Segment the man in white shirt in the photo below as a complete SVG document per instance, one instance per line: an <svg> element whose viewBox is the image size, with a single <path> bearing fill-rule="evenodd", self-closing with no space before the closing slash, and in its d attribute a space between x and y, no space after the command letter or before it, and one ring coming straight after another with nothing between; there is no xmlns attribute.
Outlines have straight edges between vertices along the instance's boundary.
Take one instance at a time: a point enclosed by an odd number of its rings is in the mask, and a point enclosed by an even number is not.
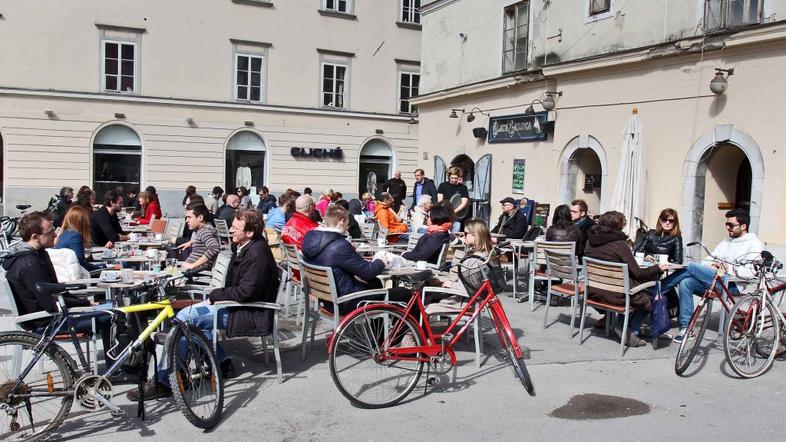
<svg viewBox="0 0 786 442"><path fill-rule="evenodd" d="M722 278L733 293L739 293L734 282L728 283L730 277L742 279L751 279L756 275L751 265L736 265L730 266L725 262L734 263L753 259L760 255L764 245L755 234L748 232L750 217L747 211L736 209L726 213L727 222L725 224L729 237L718 244L711 254L718 260L707 256L701 264L695 263L690 263L686 270L664 280L662 284L662 292L678 284L680 305L679 322L680 334L674 338L674 342L681 343L686 329L694 310L693 295L701 296L711 285L719 267L723 267L727 272Z"/></svg>
<svg viewBox="0 0 786 442"><path fill-rule="evenodd" d="M411 228L413 232L420 233L425 233L420 231L422 227L426 227L426 219L432 206L432 200L430 195L426 194L421 194L418 199L417 204L414 208L411 219Z"/></svg>

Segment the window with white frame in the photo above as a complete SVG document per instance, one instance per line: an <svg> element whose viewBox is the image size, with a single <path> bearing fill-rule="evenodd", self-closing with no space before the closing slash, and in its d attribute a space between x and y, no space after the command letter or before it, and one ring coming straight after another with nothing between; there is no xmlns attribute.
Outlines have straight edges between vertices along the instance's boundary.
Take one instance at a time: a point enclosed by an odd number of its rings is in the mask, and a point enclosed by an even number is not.
<svg viewBox="0 0 786 442"><path fill-rule="evenodd" d="M134 94L137 90L136 81L137 75L137 46L135 42L130 42L107 40L102 40L102 51L103 67L102 78L103 90L106 92L112 92Z"/></svg>
<svg viewBox="0 0 786 442"><path fill-rule="evenodd" d="M264 69L265 65L264 60L264 56L260 55L242 54L236 54L235 67L235 96L236 100L257 102L262 102L265 100L264 93L265 89L264 84Z"/></svg>
<svg viewBox="0 0 786 442"><path fill-rule="evenodd" d="M398 112L408 114L417 114L417 106L413 105L409 102L410 98L418 95L420 76L420 74L416 72L399 71L399 100Z"/></svg>
<svg viewBox="0 0 786 442"><path fill-rule="evenodd" d="M346 108L348 80L348 65L326 62L321 62L321 105L327 107L332 107L341 109Z"/></svg>
<svg viewBox="0 0 786 442"><path fill-rule="evenodd" d="M323 9L336 12L348 14L352 12L352 0L323 0Z"/></svg>
<svg viewBox="0 0 786 442"><path fill-rule="evenodd" d="M705 4L704 25L704 32L710 32L721 29L756 24L760 23L762 10L763 0L706 0Z"/></svg>
<svg viewBox="0 0 786 442"><path fill-rule="evenodd" d="M589 0L589 15L594 15L610 11L611 5L611 0Z"/></svg>
<svg viewBox="0 0 786 442"><path fill-rule="evenodd" d="M507 6L504 11L503 62L503 72L506 73L525 69L527 65L528 35L529 27L529 1L523 1L513 5Z"/></svg>
<svg viewBox="0 0 786 442"><path fill-rule="evenodd" d="M401 0L401 21L406 23L421 24L419 9L421 5L421 0Z"/></svg>

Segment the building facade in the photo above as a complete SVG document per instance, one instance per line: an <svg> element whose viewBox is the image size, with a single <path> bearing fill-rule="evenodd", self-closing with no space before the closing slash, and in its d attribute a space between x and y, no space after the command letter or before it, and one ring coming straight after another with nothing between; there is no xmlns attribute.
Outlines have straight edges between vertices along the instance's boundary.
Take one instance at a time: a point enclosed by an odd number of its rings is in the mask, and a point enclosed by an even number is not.
<svg viewBox="0 0 786 442"><path fill-rule="evenodd" d="M253 0L130 2L92 0L81 2L4 2L0 7L0 140L2 151L2 195L7 213L15 213L14 205L26 202L40 209L61 186L91 185L102 199L103 191L119 186L134 189L156 186L165 212L178 213L185 187L192 184L205 196L214 186L257 188L266 184L274 193L311 186L317 195L328 187L352 197L388 179L397 168L408 178L417 165L417 125L410 124L415 111L408 98L418 94L420 51L420 0L394 0L380 4L366 0Z"/></svg>
<svg viewBox="0 0 786 442"><path fill-rule="evenodd" d="M465 0L439 0L426 3L421 10L423 25L422 82L419 97L412 101L419 107L421 166L439 179L451 164L462 166L472 185L477 208L490 207L492 219L501 213L497 200L516 194L555 206L579 197L587 201L593 214L613 209L610 202L619 169L624 125L637 110L646 147L646 223L654 227L660 210L669 206L679 212L685 242L699 239L712 246L726 236L723 214L732 207L747 208L752 216L751 228L772 248L780 251L786 242L783 168L786 158L777 128L786 111L780 79L786 63L786 0L654 0L645 2L612 0L491 0L480 2ZM718 95L709 89L712 80L728 89Z"/></svg>

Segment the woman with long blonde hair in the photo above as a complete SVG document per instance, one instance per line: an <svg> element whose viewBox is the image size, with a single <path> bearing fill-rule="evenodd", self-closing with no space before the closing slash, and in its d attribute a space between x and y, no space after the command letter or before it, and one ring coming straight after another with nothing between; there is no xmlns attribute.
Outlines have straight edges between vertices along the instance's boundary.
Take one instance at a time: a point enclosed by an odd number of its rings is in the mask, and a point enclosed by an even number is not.
<svg viewBox="0 0 786 442"><path fill-rule="evenodd" d="M81 266L88 271L97 270L104 267L88 262L85 257L85 247L89 246L91 241L90 230L90 211L84 207L78 206L72 206L65 215L59 236L58 236L55 247L56 249L65 248L73 250L77 257Z"/></svg>

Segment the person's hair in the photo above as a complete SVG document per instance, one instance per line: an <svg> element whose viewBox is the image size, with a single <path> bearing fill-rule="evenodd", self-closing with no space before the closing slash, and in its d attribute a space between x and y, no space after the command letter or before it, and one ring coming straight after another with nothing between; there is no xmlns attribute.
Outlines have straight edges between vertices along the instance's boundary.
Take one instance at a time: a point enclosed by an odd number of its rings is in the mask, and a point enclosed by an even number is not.
<svg viewBox="0 0 786 442"><path fill-rule="evenodd" d="M287 193L285 193L280 195L278 199L278 203L279 207L284 207L286 204L291 198L291 194Z"/></svg>
<svg viewBox="0 0 786 442"><path fill-rule="evenodd" d="M88 191L83 191L78 193L75 200L74 205L85 208L91 213L93 213L93 207L90 201L93 192L88 189Z"/></svg>
<svg viewBox="0 0 786 442"><path fill-rule="evenodd" d="M393 201L393 197L387 192L383 192L380 196L379 201L384 203L391 202Z"/></svg>
<svg viewBox="0 0 786 442"><path fill-rule="evenodd" d="M269 194L270 193L269 188L265 186L261 186L259 189L258 194L259 192L263 192L267 194Z"/></svg>
<svg viewBox="0 0 786 442"><path fill-rule="evenodd" d="M39 211L35 212L32 212L25 215L19 220L18 229L20 235L23 241L25 242L29 241L33 234L41 235L43 232L42 224L45 219L51 222L51 218L49 215Z"/></svg>
<svg viewBox="0 0 786 442"><path fill-rule="evenodd" d="M475 237L475 243L472 247L471 251L475 253L484 253L488 254L492 251L493 247L490 231L487 224L481 219L474 218L466 222L464 226L464 231L471 234Z"/></svg>
<svg viewBox="0 0 786 442"><path fill-rule="evenodd" d="M155 187L151 185L152 186L147 186L145 189L148 193L157 194L157 191Z"/></svg>
<svg viewBox="0 0 786 442"><path fill-rule="evenodd" d="M340 192L335 192L333 202L338 201L343 199L343 194Z"/></svg>
<svg viewBox="0 0 786 442"><path fill-rule="evenodd" d="M197 217L202 216L205 224L212 222L213 218L212 214L209 210L204 204L197 203L193 203L186 206L186 211L191 210L194 216Z"/></svg>
<svg viewBox="0 0 786 442"><path fill-rule="evenodd" d="M253 239L258 239L264 236L265 222L263 216L258 210L252 209L242 210L237 212L236 219L241 220L245 222L244 231L247 232L254 232Z"/></svg>
<svg viewBox="0 0 786 442"><path fill-rule="evenodd" d="M734 209L729 211L725 213L725 218L735 218L740 225L744 224L746 227L745 231L747 232L750 226L750 216L748 212L743 209Z"/></svg>
<svg viewBox="0 0 786 442"><path fill-rule="evenodd" d="M565 229L574 224L571 217L570 209L568 205L563 204L556 207L553 214L552 219L551 225L557 228Z"/></svg>
<svg viewBox="0 0 786 442"><path fill-rule="evenodd" d="M144 206L148 205L150 201L149 195L147 191L143 191L139 193L138 197L139 199L145 201L141 203Z"/></svg>
<svg viewBox="0 0 786 442"><path fill-rule="evenodd" d="M455 220L456 218L455 211L453 206L450 202L450 201L446 199L441 201L440 201L435 204L432 207L432 211L434 207L444 207L449 213L451 218Z"/></svg>
<svg viewBox="0 0 786 442"><path fill-rule="evenodd" d="M182 205L186 205L186 204L188 200L190 204L189 198L196 194L196 190L195 186L191 185L186 188L185 195L182 201Z"/></svg>
<svg viewBox="0 0 786 442"><path fill-rule="evenodd" d="M420 174L425 176L425 173L423 169L419 168L418 168L414 170L414 174L420 173Z"/></svg>
<svg viewBox="0 0 786 442"><path fill-rule="evenodd" d="M369 192L365 192L364 194L363 192L361 199L364 200L371 199L373 198L371 194Z"/></svg>
<svg viewBox="0 0 786 442"><path fill-rule="evenodd" d="M322 195L323 197L332 198L332 197L334 193L333 189L327 189Z"/></svg>
<svg viewBox="0 0 786 442"><path fill-rule="evenodd" d="M302 193L306 194L311 195L313 192L311 188L309 187L305 187L304 192Z"/></svg>
<svg viewBox="0 0 786 442"><path fill-rule="evenodd" d="M197 194L193 194L188 197L189 199L189 205L191 205L200 204L205 205L205 203L204 199L201 195Z"/></svg>
<svg viewBox="0 0 786 442"><path fill-rule="evenodd" d="M580 199L576 199L576 200L571 201L571 205L574 206L578 206L580 211L585 213L586 215L588 212L588 206L586 202L584 200Z"/></svg>
<svg viewBox="0 0 786 442"><path fill-rule="evenodd" d="M348 222L348 212L342 207L338 205L334 204L328 207L323 218L323 223L324 221L326 227L330 227L333 228L337 227L340 221L344 220Z"/></svg>
<svg viewBox="0 0 786 442"><path fill-rule="evenodd" d="M81 186L77 193L77 194L88 193L88 194L93 192L92 191L90 187L86 185L82 185L84 186Z"/></svg>
<svg viewBox="0 0 786 442"><path fill-rule="evenodd" d="M453 218L450 213L445 206L434 206L429 212L429 217L432 225L440 225L453 222Z"/></svg>
<svg viewBox="0 0 786 442"><path fill-rule="evenodd" d="M59 196L63 197L67 195L66 194L70 192L73 193L73 188L69 187L63 187L60 189Z"/></svg>
<svg viewBox="0 0 786 442"><path fill-rule="evenodd" d="M219 186L215 186L212 190L212 194L215 195L220 195L224 193L224 190Z"/></svg>
<svg viewBox="0 0 786 442"><path fill-rule="evenodd" d="M431 195L425 194L421 194L418 199L417 202L417 206L423 207L426 202L431 203L432 201Z"/></svg>
<svg viewBox="0 0 786 442"><path fill-rule="evenodd" d="M236 192L240 192L243 196L249 195L249 191L246 187L242 186L241 186L236 189Z"/></svg>
<svg viewBox="0 0 786 442"><path fill-rule="evenodd" d="M658 218L655 229L658 234L661 234L663 231L660 220L665 220L671 217L674 219L673 229L670 232L670 236L674 237L681 236L681 231L680 231L678 214L675 210L670 208L667 208L662 210Z"/></svg>
<svg viewBox="0 0 786 442"><path fill-rule="evenodd" d="M298 211L304 211L308 209L315 204L312 197L308 195L302 195L295 200L295 209Z"/></svg>
<svg viewBox="0 0 786 442"><path fill-rule="evenodd" d="M601 215L598 221L598 225L605 227L612 230L621 231L625 227L627 223L625 215L620 212L616 211L607 211Z"/></svg>
<svg viewBox="0 0 786 442"><path fill-rule="evenodd" d="M334 204L341 207L346 211L349 213L349 202L343 199L336 201Z"/></svg>
<svg viewBox="0 0 786 442"><path fill-rule="evenodd" d="M122 198L122 194L120 194L115 190L108 190L105 194L104 199L104 203L107 207L108 206L114 203L118 198Z"/></svg>
<svg viewBox="0 0 786 442"><path fill-rule="evenodd" d="M90 228L90 216L91 212L86 208L78 206L72 206L65 215L61 227L63 231L70 230L77 232L82 235L83 247L88 247L91 241ZM58 237L58 244L59 242L62 237Z"/></svg>
<svg viewBox="0 0 786 442"><path fill-rule="evenodd" d="M452 176L453 175L460 177L458 178L463 178L463 172L461 168L456 166L453 166L448 169L448 177Z"/></svg>

